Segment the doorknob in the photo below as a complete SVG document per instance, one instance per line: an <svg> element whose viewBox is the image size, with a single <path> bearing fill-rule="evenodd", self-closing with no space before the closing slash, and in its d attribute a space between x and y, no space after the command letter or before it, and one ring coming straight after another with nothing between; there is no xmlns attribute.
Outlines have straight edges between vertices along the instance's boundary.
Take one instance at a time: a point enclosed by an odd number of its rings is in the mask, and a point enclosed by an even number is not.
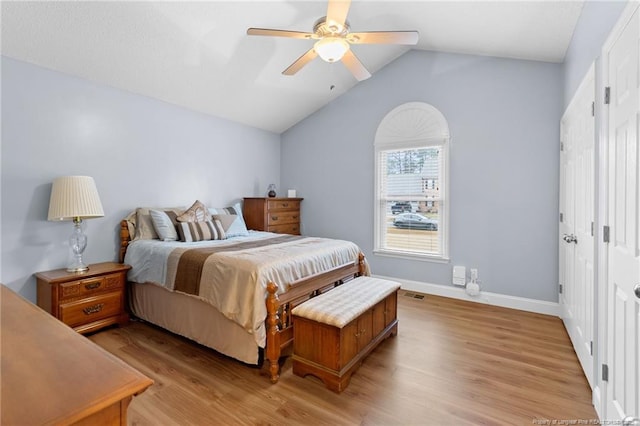
<svg viewBox="0 0 640 426"><path fill-rule="evenodd" d="M634 292L637 298L640 298L640 283L638 284L636 284L634 288Z"/></svg>
<svg viewBox="0 0 640 426"><path fill-rule="evenodd" d="M577 244L577 240L576 236L572 234L570 235L564 234L563 236L563 240L568 243L572 243L572 242Z"/></svg>
<svg viewBox="0 0 640 426"><path fill-rule="evenodd" d="M631 416L624 418L622 421L622 425L625 426L640 426L640 418Z"/></svg>

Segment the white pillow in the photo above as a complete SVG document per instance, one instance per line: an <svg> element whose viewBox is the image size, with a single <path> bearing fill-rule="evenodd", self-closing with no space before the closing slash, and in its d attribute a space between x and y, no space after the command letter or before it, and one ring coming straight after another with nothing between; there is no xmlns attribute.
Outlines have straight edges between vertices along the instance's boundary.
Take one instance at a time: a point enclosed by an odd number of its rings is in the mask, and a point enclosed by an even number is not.
<svg viewBox="0 0 640 426"><path fill-rule="evenodd" d="M175 224L173 223L168 214L163 211L150 209L149 211L154 228L159 238L164 241L176 241L179 239Z"/></svg>

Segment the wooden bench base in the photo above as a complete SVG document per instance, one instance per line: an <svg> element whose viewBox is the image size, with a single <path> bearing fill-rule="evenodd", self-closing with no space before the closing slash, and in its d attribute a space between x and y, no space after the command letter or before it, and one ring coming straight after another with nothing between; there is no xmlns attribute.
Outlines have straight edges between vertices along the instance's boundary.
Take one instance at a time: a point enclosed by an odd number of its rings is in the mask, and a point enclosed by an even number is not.
<svg viewBox="0 0 640 426"><path fill-rule="evenodd" d="M354 358L344 367L339 371L329 369L320 364L315 363L299 357L294 353L292 363L292 369L294 374L303 377L310 375L314 376L320 379L328 389L338 393L342 392L348 385L352 375L359 367L367 355L377 347L380 342L391 336L397 335L397 331L398 325L396 319L394 322L387 327L383 333L373 340Z"/></svg>
<svg viewBox="0 0 640 426"><path fill-rule="evenodd" d="M331 390L338 393L345 389L349 383L351 376L362 363L363 359L385 339L390 336L396 336L398 327L397 312L397 291L395 291L341 328L294 315L294 352L292 357L293 373L303 377L309 374L318 377Z"/></svg>

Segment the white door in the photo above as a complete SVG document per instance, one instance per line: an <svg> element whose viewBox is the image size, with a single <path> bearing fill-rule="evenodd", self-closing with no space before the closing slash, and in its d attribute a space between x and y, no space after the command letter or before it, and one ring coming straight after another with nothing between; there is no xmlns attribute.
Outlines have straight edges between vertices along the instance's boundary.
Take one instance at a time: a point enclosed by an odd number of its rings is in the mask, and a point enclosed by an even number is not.
<svg viewBox="0 0 640 426"><path fill-rule="evenodd" d="M560 210L562 214L559 245L560 263L560 283L562 287L560 298L563 320L588 381L593 389L594 364L593 351L594 319L594 251L593 224L595 207L594 200L594 173L595 119L593 113L595 94L595 73L592 65L563 116L561 123L561 171Z"/></svg>
<svg viewBox="0 0 640 426"><path fill-rule="evenodd" d="M607 291L607 350L608 382L606 396L606 415L608 419L622 419L626 417L640 417L640 297L634 293L634 287L640 283L640 223L639 188L640 172L639 167L638 116L640 112L639 81L640 64L639 59L640 23L637 9L608 52L608 73L611 98L609 107L608 156L608 219L610 230L610 240L608 244Z"/></svg>

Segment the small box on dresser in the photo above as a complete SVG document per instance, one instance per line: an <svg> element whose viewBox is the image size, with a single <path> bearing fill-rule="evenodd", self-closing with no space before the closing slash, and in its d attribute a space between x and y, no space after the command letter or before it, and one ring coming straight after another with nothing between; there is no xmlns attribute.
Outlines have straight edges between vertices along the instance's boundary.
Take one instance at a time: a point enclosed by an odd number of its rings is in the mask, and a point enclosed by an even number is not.
<svg viewBox="0 0 640 426"><path fill-rule="evenodd" d="M60 269L36 273L37 283L37 305L80 333L92 332L107 326L115 324L124 325L128 323L129 317L125 309L126 297L126 275L131 266L113 262L107 262L90 265L88 271L79 273L68 272L64 269Z"/></svg>
<svg viewBox="0 0 640 426"><path fill-rule="evenodd" d="M299 235L300 233L300 210L302 198L263 198L244 198L243 209L243 216L248 228L254 230Z"/></svg>

